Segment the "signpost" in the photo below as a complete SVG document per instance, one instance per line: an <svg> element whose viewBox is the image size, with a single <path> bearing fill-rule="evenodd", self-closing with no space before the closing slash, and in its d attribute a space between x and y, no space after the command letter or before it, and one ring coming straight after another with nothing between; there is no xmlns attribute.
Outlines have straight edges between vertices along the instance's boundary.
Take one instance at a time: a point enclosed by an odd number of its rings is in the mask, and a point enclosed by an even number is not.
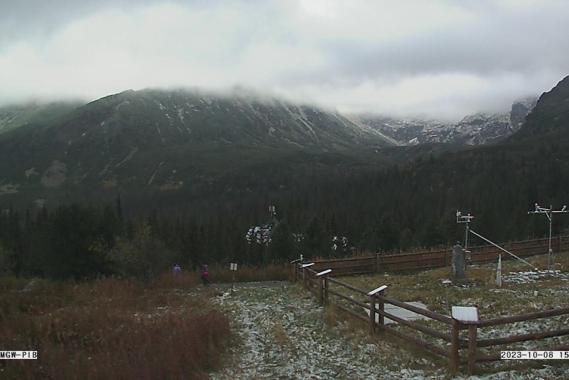
<svg viewBox="0 0 569 380"><path fill-rule="evenodd" d="M326 269L326 270L316 273L315 277L320 278L319 293L319 297L320 301L323 306L327 304L328 294L327 295L328 290L327 275L332 272L332 269Z"/></svg>
<svg viewBox="0 0 569 380"><path fill-rule="evenodd" d="M230 271L232 271L232 292L234 289L235 277L235 273L237 270L237 263L230 263Z"/></svg>
<svg viewBox="0 0 569 380"><path fill-rule="evenodd" d="M479 321L479 315L477 307L461 306L452 306L452 318L459 323L468 327L468 370L469 374L474 374L475 369L477 350L477 325ZM455 338L454 340L456 347L453 351L458 352L458 333L459 329L456 329ZM455 360L455 367L458 368L458 358L455 354L454 362Z"/></svg>
<svg viewBox="0 0 569 380"><path fill-rule="evenodd" d="M382 299L378 302L378 295L384 295L384 291L387 289L388 285L383 285L367 293L369 297L370 307L370 328L372 335L375 331L376 324L375 317L378 313L378 324L380 329L383 329L385 323L383 314L384 310L384 302ZM375 307L377 303L377 308Z"/></svg>
<svg viewBox="0 0 569 380"><path fill-rule="evenodd" d="M306 271L305 269L310 267L316 264L313 261L312 263L302 264L301 267L302 271L303 281L304 286L306 286L307 277L306 275Z"/></svg>

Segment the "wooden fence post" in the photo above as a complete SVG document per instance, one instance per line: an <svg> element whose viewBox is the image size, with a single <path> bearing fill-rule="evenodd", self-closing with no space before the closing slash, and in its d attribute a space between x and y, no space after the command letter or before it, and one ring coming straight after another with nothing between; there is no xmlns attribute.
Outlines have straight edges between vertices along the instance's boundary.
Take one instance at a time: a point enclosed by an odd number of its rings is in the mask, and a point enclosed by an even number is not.
<svg viewBox="0 0 569 380"><path fill-rule="evenodd" d="M451 371L454 367L458 367L458 351L459 341L458 332L460 327L465 325L468 326L468 372L471 376L476 371L477 341L477 331L479 320L478 308L470 306L452 306L451 312L453 320L453 327L451 339Z"/></svg>
<svg viewBox="0 0 569 380"><path fill-rule="evenodd" d="M372 335L376 329L376 323L375 319L376 311L376 304L378 301L378 294L383 295L385 290L388 287L385 284L367 293L369 297L370 307L370 328ZM379 314L379 323L381 328L383 328L384 319L382 314L376 313ZM384 309L383 302L381 300L380 309L382 310Z"/></svg>
<svg viewBox="0 0 569 380"><path fill-rule="evenodd" d="M468 327L468 371L469 375L473 375L475 373L476 369L477 342L477 324L469 324Z"/></svg>
<svg viewBox="0 0 569 380"><path fill-rule="evenodd" d="M324 283L323 285L324 297L323 299L324 305L328 305L329 304L329 300L328 289L329 285L327 276L324 276L323 279Z"/></svg>
<svg viewBox="0 0 569 380"><path fill-rule="evenodd" d="M332 272L332 269L326 269L326 270L319 272L315 274L315 278L318 279L318 296L320 304L323 306L326 304L327 294L327 278L328 274Z"/></svg>
<svg viewBox="0 0 569 380"><path fill-rule="evenodd" d="M375 327L376 321L375 323L376 308L375 304L376 302L376 298L375 294L369 296L370 308L370 334L373 335L375 331Z"/></svg>
<svg viewBox="0 0 569 380"><path fill-rule="evenodd" d="M383 331L385 323L385 319L383 314L378 312L379 316L378 317L379 320L378 323L380 331ZM381 313L385 311L385 305L383 300L378 298L378 309ZM383 290L379 292L379 296L384 297L385 295L385 290Z"/></svg>
<svg viewBox="0 0 569 380"><path fill-rule="evenodd" d="M322 306L324 306L325 302L324 301L324 286L325 276L321 276L319 280L319 301Z"/></svg>
<svg viewBox="0 0 569 380"><path fill-rule="evenodd" d="M451 343L449 357L449 366L450 372L453 376L458 372L459 364L459 340L460 322L454 318L452 322L451 333Z"/></svg>
<svg viewBox="0 0 569 380"><path fill-rule="evenodd" d="M314 261L313 263L301 264L304 287L308 289L308 277L310 274L311 273L307 273L307 269L310 267L315 265Z"/></svg>

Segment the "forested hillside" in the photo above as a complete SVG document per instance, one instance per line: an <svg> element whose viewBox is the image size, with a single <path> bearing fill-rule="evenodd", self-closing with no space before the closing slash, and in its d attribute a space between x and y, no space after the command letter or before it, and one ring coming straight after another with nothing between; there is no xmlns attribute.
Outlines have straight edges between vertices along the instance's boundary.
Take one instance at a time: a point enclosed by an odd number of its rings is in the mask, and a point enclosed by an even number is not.
<svg viewBox="0 0 569 380"><path fill-rule="evenodd" d="M569 202L569 137L567 120L569 81L567 77L551 91L542 96L519 133L501 144L453 151L437 145L429 146L376 149L364 144L358 148L312 152L307 150L263 147L238 149L240 156L230 155L232 146L225 146L207 156L207 166L218 160L207 181L189 191L158 192L110 191L101 201L83 205L30 208L11 207L7 198L0 198L3 210L0 219L0 250L5 270L59 277L81 277L105 273L128 273L133 270L137 275L152 276L155 270L166 268L175 261L194 266L204 262L226 262L232 260L257 264L291 259L301 252L306 256L350 255L352 247L376 251L403 250L413 247L427 247L454 243L463 234L455 222L456 209L474 213L476 230L497 241L542 236L548 227L544 219L527 215L535 203L560 207ZM271 231L271 241L260 243L245 237L251 226L264 226ZM554 233L562 232L569 225L569 219L561 216L554 222ZM268 205L276 205L276 220L267 211ZM79 199L81 194L68 194L69 199Z"/></svg>

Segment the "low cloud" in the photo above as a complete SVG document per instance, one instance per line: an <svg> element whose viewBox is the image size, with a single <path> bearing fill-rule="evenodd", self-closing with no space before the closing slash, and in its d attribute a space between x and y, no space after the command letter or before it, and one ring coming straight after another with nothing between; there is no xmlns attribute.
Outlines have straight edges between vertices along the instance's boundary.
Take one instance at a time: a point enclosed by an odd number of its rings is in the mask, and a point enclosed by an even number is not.
<svg viewBox="0 0 569 380"><path fill-rule="evenodd" d="M477 111L501 111L507 109L514 99L548 90L569 73L569 43L565 15L569 14L569 3L562 1L478 1L474 2L434 1L371 2L360 0L230 1L88 1L70 8L63 1L45 2L28 0L0 6L0 104L33 98L51 99L79 96L89 100L131 88L187 86L218 90L241 86L299 101L314 103L348 112L375 112L401 116L418 115L452 120Z"/></svg>

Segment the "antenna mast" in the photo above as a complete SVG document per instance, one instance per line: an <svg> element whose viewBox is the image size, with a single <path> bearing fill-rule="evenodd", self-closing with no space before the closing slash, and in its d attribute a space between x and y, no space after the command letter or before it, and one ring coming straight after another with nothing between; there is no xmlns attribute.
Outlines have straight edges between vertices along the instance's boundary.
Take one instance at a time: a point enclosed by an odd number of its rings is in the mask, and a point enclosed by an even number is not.
<svg viewBox="0 0 569 380"><path fill-rule="evenodd" d="M464 249L466 253L469 253L468 248L468 237L470 229L469 224L474 218L474 216L470 215L470 212L466 215L462 215L462 212L457 210L456 214L457 222L457 223L461 223L465 224L465 234L464 245Z"/></svg>
<svg viewBox="0 0 569 380"><path fill-rule="evenodd" d="M566 210L567 206L564 205L561 210L553 210L553 208L550 204L550 208L546 208L542 207L537 203L535 203L535 207L534 211L529 211L528 214L545 214L548 219L549 223L549 228L548 251L548 269L551 270L553 265L552 248L552 224L553 214L560 213L565 213L569 212L569 210Z"/></svg>

